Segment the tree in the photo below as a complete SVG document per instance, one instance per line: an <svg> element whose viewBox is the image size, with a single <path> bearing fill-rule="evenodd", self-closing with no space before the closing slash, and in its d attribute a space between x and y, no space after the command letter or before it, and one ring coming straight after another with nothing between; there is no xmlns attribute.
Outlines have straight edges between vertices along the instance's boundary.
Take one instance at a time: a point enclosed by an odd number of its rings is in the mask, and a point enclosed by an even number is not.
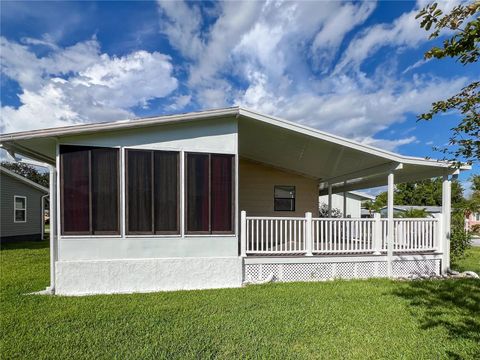
<svg viewBox="0 0 480 360"><path fill-rule="evenodd" d="M434 46L425 53L425 59L442 59L447 57L455 59L464 65L476 63L480 54L479 42L480 38L480 1L475 1L470 4L462 4L454 7L450 13L445 14L438 7L437 3L433 3L425 7L417 14L416 18L421 18L420 26L428 31L433 27L433 31L428 39L436 39L445 30L453 34L443 42L443 47ZM462 118L458 124L451 129L452 133L448 146L434 148L443 153L445 158L454 162L456 166L460 166L463 158L470 164L480 159L480 81L475 81L465 87L457 94L447 99L433 103L431 110L418 116L418 120L432 120L435 115L449 111L459 112Z"/></svg>
<svg viewBox="0 0 480 360"><path fill-rule="evenodd" d="M395 205L426 206L441 206L442 202L442 178L435 178L423 180L417 182L403 183L397 185L394 191L394 201ZM451 189L452 197L452 204L455 206L464 202L463 191L460 183L456 180L453 180ZM378 195L374 203L380 208L386 206L387 192L383 192Z"/></svg>
<svg viewBox="0 0 480 360"><path fill-rule="evenodd" d="M400 211L397 216L397 217L402 218L424 218L428 217L428 214L426 210L424 209L409 209L401 213Z"/></svg>
<svg viewBox="0 0 480 360"><path fill-rule="evenodd" d="M8 162L4 161L0 163L0 165L3 167L24 177L38 184L47 188L49 187L49 173L42 173L32 166L24 163L12 162Z"/></svg>

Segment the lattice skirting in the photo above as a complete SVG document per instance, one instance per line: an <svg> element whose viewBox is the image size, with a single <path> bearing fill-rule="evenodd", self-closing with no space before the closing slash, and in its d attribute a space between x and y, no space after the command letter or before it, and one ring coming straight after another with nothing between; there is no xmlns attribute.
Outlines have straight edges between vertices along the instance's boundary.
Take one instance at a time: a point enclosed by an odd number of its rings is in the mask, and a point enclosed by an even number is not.
<svg viewBox="0 0 480 360"><path fill-rule="evenodd" d="M383 261L374 261L370 262L347 262L325 263L302 263L244 264L244 281L261 281L269 278L273 273L273 281L281 282L304 281L318 281L335 278L341 278L345 279L362 278L387 277L387 262ZM440 274L440 259L423 259L421 260L397 260L392 263L392 275L395 277L406 277L413 274L419 275Z"/></svg>

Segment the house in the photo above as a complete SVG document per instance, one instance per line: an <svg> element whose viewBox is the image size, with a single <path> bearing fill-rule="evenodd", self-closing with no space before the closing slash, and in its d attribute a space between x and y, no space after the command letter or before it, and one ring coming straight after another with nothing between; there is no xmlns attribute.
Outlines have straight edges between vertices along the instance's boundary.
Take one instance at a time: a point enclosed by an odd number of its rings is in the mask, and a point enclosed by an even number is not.
<svg viewBox="0 0 480 360"><path fill-rule="evenodd" d="M480 213L471 213L466 216L465 223L465 229L469 231L476 231L477 233L480 232Z"/></svg>
<svg viewBox="0 0 480 360"><path fill-rule="evenodd" d="M43 239L44 227L43 212L45 201L45 197L48 196L48 189L28 179L9 170L4 167L0 166L0 242L27 240L39 240Z"/></svg>
<svg viewBox="0 0 480 360"><path fill-rule="evenodd" d="M238 287L243 283L268 280L279 281L315 281L330 278L406 276L413 272L421 273L444 272L449 266L450 179L462 170L452 169L449 163L404 156L366 145L281 119L238 107L233 107L174 115L28 131L1 135L0 144L13 156L23 156L50 165L51 279L50 290L58 294L85 294ZM388 184L388 217L384 219L337 219L312 217L318 211L318 196L327 194L331 208L333 194L369 188ZM443 175L443 195L442 214L436 218L404 220L393 218L393 191L395 182L413 181Z"/></svg>
<svg viewBox="0 0 480 360"><path fill-rule="evenodd" d="M442 212L442 207L440 206L421 206L401 205L394 205L394 216L399 216L399 215L408 211L417 210L423 210L427 213L429 217L434 217L436 213L437 214L443 213ZM387 208L385 205L380 211L380 213L382 217L386 217L387 215Z"/></svg>
<svg viewBox="0 0 480 360"><path fill-rule="evenodd" d="M354 218L358 218L362 217L362 202L367 200L374 201L376 197L366 193L358 191L349 191L344 193L334 194L332 196L332 207L340 210L345 218L349 217ZM328 195L324 195L319 197L319 201L320 205L324 204L328 204Z"/></svg>

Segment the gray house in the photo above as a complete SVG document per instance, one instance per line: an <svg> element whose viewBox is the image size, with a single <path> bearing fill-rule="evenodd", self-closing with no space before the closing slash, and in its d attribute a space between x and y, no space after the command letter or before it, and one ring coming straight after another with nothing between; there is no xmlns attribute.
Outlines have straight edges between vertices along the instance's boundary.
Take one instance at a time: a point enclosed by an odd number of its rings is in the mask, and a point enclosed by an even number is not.
<svg viewBox="0 0 480 360"><path fill-rule="evenodd" d="M45 199L49 192L47 188L43 187L36 183L5 168L0 166L0 242L20 240L38 240L42 239L44 230L43 213L43 206Z"/></svg>

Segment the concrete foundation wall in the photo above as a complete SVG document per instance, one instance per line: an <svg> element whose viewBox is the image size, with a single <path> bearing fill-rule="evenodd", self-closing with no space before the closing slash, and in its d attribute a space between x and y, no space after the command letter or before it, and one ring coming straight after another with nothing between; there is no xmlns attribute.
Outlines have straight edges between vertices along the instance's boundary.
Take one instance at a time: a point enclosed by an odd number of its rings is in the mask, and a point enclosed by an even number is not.
<svg viewBox="0 0 480 360"><path fill-rule="evenodd" d="M55 294L60 295L77 295L123 293L163 291L241 287L242 283L242 259L238 257L209 257L207 258L173 258L151 259L72 261L62 261L56 262L56 285Z"/></svg>

